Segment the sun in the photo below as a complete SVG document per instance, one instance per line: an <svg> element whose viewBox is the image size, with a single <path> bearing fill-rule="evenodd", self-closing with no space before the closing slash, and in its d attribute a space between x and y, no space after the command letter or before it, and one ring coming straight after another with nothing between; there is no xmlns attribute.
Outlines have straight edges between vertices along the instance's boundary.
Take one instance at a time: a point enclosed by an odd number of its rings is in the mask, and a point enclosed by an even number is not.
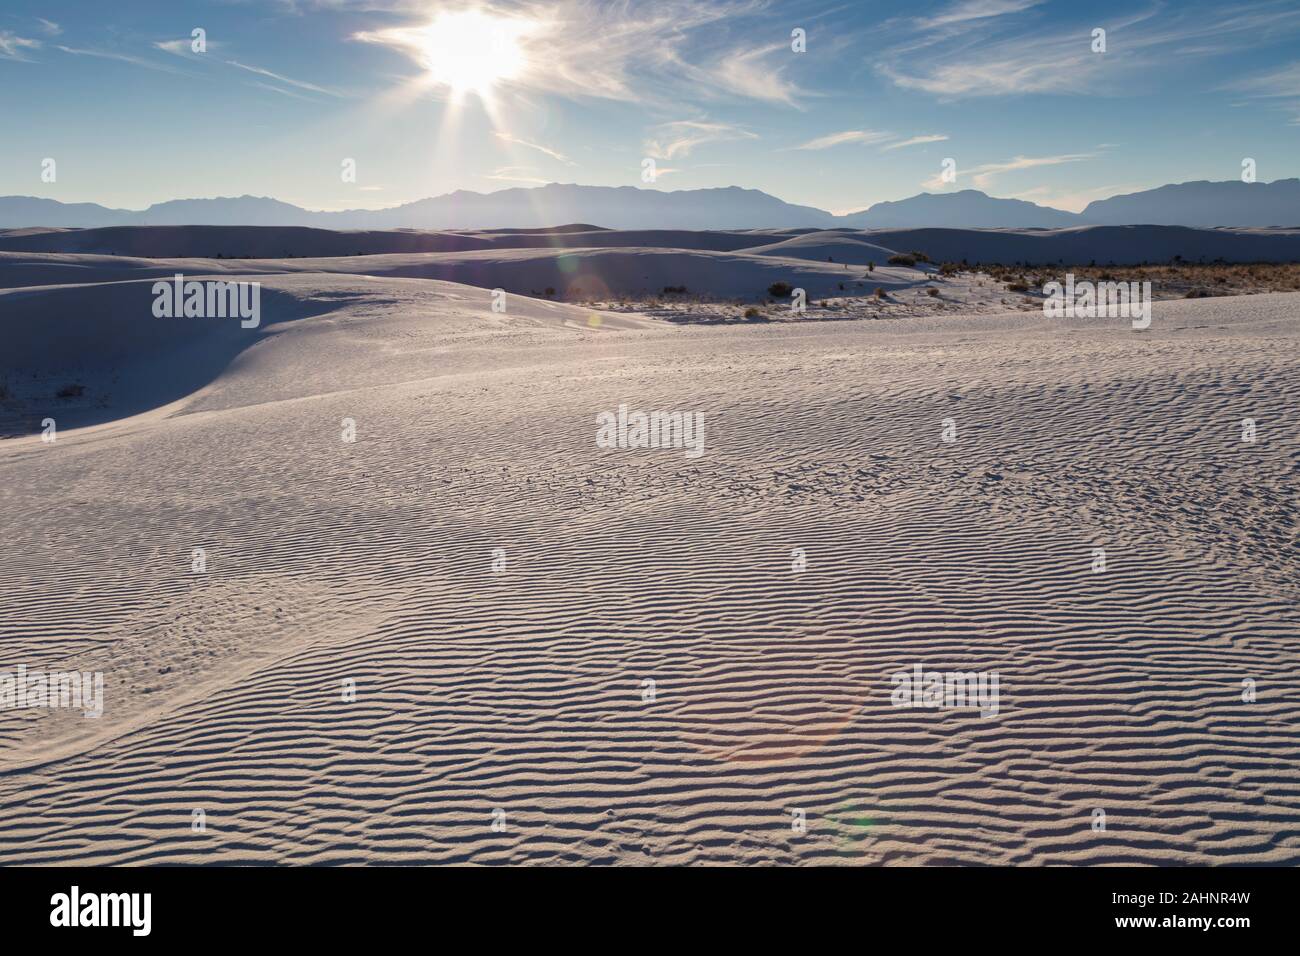
<svg viewBox="0 0 1300 956"><path fill-rule="evenodd" d="M486 97L497 84L519 77L528 63L520 40L532 30L526 21L490 15L478 9L442 14L413 38L423 64L428 70L433 81L448 87L455 93L473 92Z"/></svg>

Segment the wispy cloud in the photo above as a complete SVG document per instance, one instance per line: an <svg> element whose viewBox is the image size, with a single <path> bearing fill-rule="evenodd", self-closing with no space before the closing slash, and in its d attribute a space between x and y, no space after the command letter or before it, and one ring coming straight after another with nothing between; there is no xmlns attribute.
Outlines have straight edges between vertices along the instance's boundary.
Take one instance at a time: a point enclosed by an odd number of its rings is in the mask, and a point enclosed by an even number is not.
<svg viewBox="0 0 1300 956"><path fill-rule="evenodd" d="M672 72L689 81L707 95L715 96L722 94L793 106L807 93L786 76L789 59L782 63L775 55L789 53L789 48L784 43L755 48L745 46L734 48L706 58L707 66L699 66L685 61L676 51L663 50L664 61L672 64Z"/></svg>
<svg viewBox="0 0 1300 956"><path fill-rule="evenodd" d="M137 56L111 51L83 48L74 48L61 45L55 45L55 49L70 55L103 59L124 63L155 71L174 73L182 72L167 64L156 62Z"/></svg>
<svg viewBox="0 0 1300 956"><path fill-rule="evenodd" d="M1034 157L1018 156L1006 162L982 164L971 169L972 181L975 186L982 189L990 185L996 177L1004 173L1026 169L1078 162L1093 158L1093 154L1065 154L1059 155Z"/></svg>
<svg viewBox="0 0 1300 956"><path fill-rule="evenodd" d="M35 18L40 25L42 31L50 36L55 36L60 35L63 31L61 26L57 23L42 17Z"/></svg>
<svg viewBox="0 0 1300 956"><path fill-rule="evenodd" d="M486 15L515 24L514 39L523 54L523 67L499 88L549 93L575 99L597 98L667 107L728 97L792 105L803 91L785 74L791 63L778 55L790 47L776 42L755 47L752 38L760 27L743 31L748 19L767 10L766 0L657 0L653 2L590 0L522 0L507 5L499 0L488 0L479 7ZM419 62L425 57L420 35L428 20L428 13L403 26L356 32L353 40L388 46Z"/></svg>
<svg viewBox="0 0 1300 956"><path fill-rule="evenodd" d="M570 165L576 165L560 152L542 145L530 142L503 131L496 131L493 135L504 141L540 152L560 162Z"/></svg>
<svg viewBox="0 0 1300 956"><path fill-rule="evenodd" d="M872 144L884 142L895 138L895 134L889 132L872 130L851 130L825 135L791 148L798 150L821 150L848 143L863 144Z"/></svg>
<svg viewBox="0 0 1300 956"><path fill-rule="evenodd" d="M948 136L944 134L919 135L903 139L899 134L888 131L865 129L863 130L849 130L822 136L788 149L809 151L826 149L846 144L875 145L884 151L948 140Z"/></svg>
<svg viewBox="0 0 1300 956"><path fill-rule="evenodd" d="M981 164L964 171L960 166L956 170L958 178L969 176L974 187L981 189L989 188L997 177L1005 173L1034 168L1079 162L1094 158L1096 154L1061 154L1049 156L1016 156L1008 161ZM920 184L926 189L940 190L954 184L943 182L942 172L938 172Z"/></svg>
<svg viewBox="0 0 1300 956"><path fill-rule="evenodd" d="M965 0L953 4L937 15L918 21L922 28L930 29L977 20L986 19L1023 11L1040 4L1044 0Z"/></svg>
<svg viewBox="0 0 1300 956"><path fill-rule="evenodd" d="M913 146L945 141L949 139L949 136L942 134L933 134L916 136L900 141L887 144L882 147L882 151L898 149Z"/></svg>
<svg viewBox="0 0 1300 956"><path fill-rule="evenodd" d="M271 79L279 83L288 85L304 90L334 97L341 97L340 93L311 83L294 79L263 68L232 60L223 61L231 66Z"/></svg>
<svg viewBox="0 0 1300 956"><path fill-rule="evenodd" d="M40 41L22 37L7 30L0 30L0 58L16 60L26 60L25 51L38 49L41 45Z"/></svg>
<svg viewBox="0 0 1300 956"><path fill-rule="evenodd" d="M192 54L192 46L191 41L180 39L163 41L155 41L154 47L164 52L179 56L187 56Z"/></svg>
<svg viewBox="0 0 1300 956"><path fill-rule="evenodd" d="M1007 198L1019 199L1072 212L1080 212L1092 201L1151 188L1152 184L1121 184L1095 187L1086 189L1059 191L1046 186L1041 186L1020 192L1011 194Z"/></svg>
<svg viewBox="0 0 1300 956"><path fill-rule="evenodd" d="M647 156L668 160L689 155L694 148L706 143L742 139L758 139L757 135L740 127L722 123L698 121L678 121L659 125L652 132L652 138L647 139L644 147Z"/></svg>
<svg viewBox="0 0 1300 956"><path fill-rule="evenodd" d="M1249 48L1261 36L1280 37L1300 31L1300 6L1278 0L1234 6L1158 7L1095 24L1096 16L1070 24L1016 23L998 15L974 17L970 14L996 10L1016 1L979 0L949 8L948 18L965 14L965 20L937 24L945 15L923 22L918 36L896 43L887 59L876 66L879 73L898 86L948 99L1046 93L1066 94L1121 93L1128 89L1135 74L1157 70L1178 59L1224 54ZM1110 41L1106 52L1092 52L1090 31L1099 24L1108 30Z"/></svg>
<svg viewBox="0 0 1300 956"><path fill-rule="evenodd" d="M523 175L532 171L534 167L522 166L508 166L495 168L491 174L485 174L480 178L496 181L523 183L538 185L543 185L552 181L532 175Z"/></svg>
<svg viewBox="0 0 1300 956"><path fill-rule="evenodd" d="M219 41L213 40L206 40L206 53L196 53L193 48L193 41L190 37L160 41L156 41L152 44L156 49L169 54L189 59L199 59L207 57L209 54L222 48L223 44Z"/></svg>
<svg viewBox="0 0 1300 956"><path fill-rule="evenodd" d="M1281 67L1242 78L1223 85L1220 89L1244 94L1247 99L1268 101L1270 105L1290 113L1291 117L1288 125L1300 126L1300 60Z"/></svg>
<svg viewBox="0 0 1300 956"><path fill-rule="evenodd" d="M1242 78L1224 85L1222 89L1240 92L1253 96L1269 98L1300 98L1300 60L1280 68Z"/></svg>

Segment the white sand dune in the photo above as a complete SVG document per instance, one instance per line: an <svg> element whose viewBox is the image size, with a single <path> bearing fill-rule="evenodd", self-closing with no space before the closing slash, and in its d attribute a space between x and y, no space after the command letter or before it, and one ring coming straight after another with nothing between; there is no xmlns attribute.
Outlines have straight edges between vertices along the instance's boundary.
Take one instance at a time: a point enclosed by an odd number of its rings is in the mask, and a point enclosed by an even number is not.
<svg viewBox="0 0 1300 956"><path fill-rule="evenodd" d="M107 284L0 292L0 370L34 414L75 415L75 406L31 391L26 373L86 375L88 428L0 441L1 664L104 671L107 712L98 722L59 711L0 711L0 856L10 863L687 862L746 863L1300 863L1300 622L1294 491L1299 467L1296 296L1158 302L1150 331L1138 335L1122 320L1051 322L1038 313L885 322L685 328L515 296L499 315L483 289L400 274L443 269L427 257L385 256L383 278L266 262L263 327L244 331L231 320L159 320L138 307L148 276ZM623 404L704 414L706 453L597 448L595 415ZM1000 673L1000 714L892 707L890 675L910 667ZM478 263L534 284L555 264L526 250ZM623 251L601 268L653 268ZM1258 421L1258 442L1240 441L1244 417ZM192 549L206 549L207 573L191 573ZM1107 549L1106 572L1092 573L1093 548ZM794 548L806 550L807 571L791 573ZM807 833L791 830L794 809L806 812ZM958 440L939 440L950 417Z"/></svg>
<svg viewBox="0 0 1300 956"><path fill-rule="evenodd" d="M841 230L833 230L805 234L766 245L746 248L745 253L749 255L770 256L862 265L873 263L883 265L896 251L869 241L864 233Z"/></svg>

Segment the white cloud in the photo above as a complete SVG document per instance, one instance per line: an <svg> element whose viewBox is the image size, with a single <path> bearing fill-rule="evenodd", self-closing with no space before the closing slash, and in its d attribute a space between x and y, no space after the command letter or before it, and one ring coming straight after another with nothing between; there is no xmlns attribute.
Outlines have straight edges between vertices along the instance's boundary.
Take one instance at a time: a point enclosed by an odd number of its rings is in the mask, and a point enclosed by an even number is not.
<svg viewBox="0 0 1300 956"><path fill-rule="evenodd" d="M659 125L652 132L653 138L647 139L644 147L647 156L670 160L679 156L685 157L696 147L705 143L758 138L756 134L742 128L728 124L698 121L678 121ZM658 174L663 175L663 170L659 170Z"/></svg>
<svg viewBox="0 0 1300 956"><path fill-rule="evenodd" d="M530 90L578 99L597 98L640 103L667 109L688 101L734 97L791 105L802 91L784 76L785 65L776 54L789 48L781 43L756 47L751 40L736 44L728 28L765 9L764 0L657 0L650 2L591 0L522 0L507 5L499 0L488 0L479 7L486 15L515 21L515 40L523 54L524 66L515 76L497 85L502 90ZM401 27L357 32L352 39L388 46L419 62L423 53L417 35L429 21L427 13Z"/></svg>
<svg viewBox="0 0 1300 956"><path fill-rule="evenodd" d="M1293 97L1300 98L1300 60L1278 69L1243 78L1224 85L1222 89L1241 92L1254 96L1270 98L1284 97L1288 98Z"/></svg>
<svg viewBox="0 0 1300 956"><path fill-rule="evenodd" d="M19 36L7 30L0 30L0 58L19 60L25 60L24 51L37 49L41 46L40 41Z"/></svg>
<svg viewBox="0 0 1300 956"><path fill-rule="evenodd" d="M725 94L793 106L805 92L785 76L785 65L772 55L787 53L790 49L784 44L773 44L758 48L741 47L728 50L705 60L711 64L703 68L686 62L675 53L665 52L665 56L673 65L672 72L698 86L701 90L714 96Z"/></svg>
<svg viewBox="0 0 1300 956"><path fill-rule="evenodd" d="M173 73L181 72L166 64L153 62L136 56L109 51L81 48L72 48L60 45L53 47L69 55L90 57L115 61L129 64L152 70Z"/></svg>
<svg viewBox="0 0 1300 956"><path fill-rule="evenodd" d="M895 138L895 134L883 131L867 130L849 130L816 138L793 148L797 150L821 150L848 143L867 144L881 143Z"/></svg>
<svg viewBox="0 0 1300 956"><path fill-rule="evenodd" d="M1094 154L1063 154L1059 155L1030 157L1026 156L1016 156L1010 160L1002 162L981 164L965 170L958 164L956 171L958 179L964 176L970 176L973 187L982 190L988 188L998 176L1005 173L1028 169L1083 161L1094 158ZM942 169L921 183L922 189L933 190L941 190L958 184L943 181Z"/></svg>
<svg viewBox="0 0 1300 956"><path fill-rule="evenodd" d="M57 23L42 17L35 18L40 25L43 32L50 36L57 36L63 32L61 26Z"/></svg>
<svg viewBox="0 0 1300 956"><path fill-rule="evenodd" d="M1152 188L1151 184L1123 184L1103 186L1077 190L1058 191L1046 186L1042 186L1016 193L1010 194L1007 198L1019 199L1059 209L1080 213L1091 201Z"/></svg>
<svg viewBox="0 0 1300 956"><path fill-rule="evenodd" d="M538 151L558 161L571 165L576 165L565 156L557 151L542 145L533 143L514 136L508 132L497 131L493 134L504 141Z"/></svg>
<svg viewBox="0 0 1300 956"><path fill-rule="evenodd" d="M1280 37L1300 30L1300 6L1269 1L1228 7L1167 9L1157 8L1096 24L1085 21L1045 28L1040 22L1011 33L1001 17L969 19L959 30L923 32L919 40L896 43L888 59L876 66L879 73L901 88L922 91L945 99L1026 94L1056 94L1121 93L1128 89L1135 73L1157 71L1176 59L1223 54L1248 49L1262 36ZM1091 29L1100 24L1108 31L1108 52L1095 54L1091 48ZM969 9L994 9L995 0L986 0Z"/></svg>
<svg viewBox="0 0 1300 956"><path fill-rule="evenodd" d="M342 95L337 92L308 82L296 80L273 72L263 68L249 65L236 61L228 60L224 62L231 66L271 79L277 82L312 92L338 97Z"/></svg>
<svg viewBox="0 0 1300 956"><path fill-rule="evenodd" d="M531 175L521 175L533 171L533 167L523 166L507 166L495 168L491 174L485 174L480 178L497 181L532 184L536 185L542 185L549 184L550 180Z"/></svg>
<svg viewBox="0 0 1300 956"><path fill-rule="evenodd" d="M970 171L973 184L978 188L983 189L989 186L995 178L1003 173L1038 167L1077 162L1093 158L1093 154L1064 154L1060 155L1036 157L1017 156L1007 162L983 164L975 167Z"/></svg>
<svg viewBox="0 0 1300 956"><path fill-rule="evenodd" d="M943 12L935 16L918 21L920 26L929 29L977 20L986 19L1023 11L1039 4L1044 0L963 0L963 2L954 3Z"/></svg>
<svg viewBox="0 0 1300 956"><path fill-rule="evenodd" d="M948 135L940 134L934 134L930 135L921 135L897 142L890 143L882 147L882 151L898 149L912 146L945 141L949 139Z"/></svg>
<svg viewBox="0 0 1300 956"><path fill-rule="evenodd" d="M152 44L156 49L173 55L191 59L197 59L207 56L207 53L196 53L193 48L193 41L190 37L163 41L156 41ZM209 53L220 49L224 46L220 41L212 40L206 40L206 49Z"/></svg>

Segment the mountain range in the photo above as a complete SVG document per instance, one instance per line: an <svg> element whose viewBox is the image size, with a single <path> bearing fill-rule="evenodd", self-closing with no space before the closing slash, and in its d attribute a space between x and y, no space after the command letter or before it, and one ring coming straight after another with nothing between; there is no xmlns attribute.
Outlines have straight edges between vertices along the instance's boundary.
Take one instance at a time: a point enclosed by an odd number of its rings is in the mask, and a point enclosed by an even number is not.
<svg viewBox="0 0 1300 956"><path fill-rule="evenodd" d="M673 191L551 183L541 187L512 188L490 193L460 191L378 210L313 211L267 197L184 199L157 203L141 211L23 196L0 196L0 228L148 225L249 225L304 226L332 229L455 229L536 228L575 222L593 223L612 229L911 228L1060 228L1068 226L1150 224L1214 227L1300 226L1300 178L1266 183L1192 181L1095 201L1078 214L1016 199L996 198L974 189L935 194L924 193L902 200L877 203L865 210L838 216L814 207L791 204L758 190L729 187Z"/></svg>

